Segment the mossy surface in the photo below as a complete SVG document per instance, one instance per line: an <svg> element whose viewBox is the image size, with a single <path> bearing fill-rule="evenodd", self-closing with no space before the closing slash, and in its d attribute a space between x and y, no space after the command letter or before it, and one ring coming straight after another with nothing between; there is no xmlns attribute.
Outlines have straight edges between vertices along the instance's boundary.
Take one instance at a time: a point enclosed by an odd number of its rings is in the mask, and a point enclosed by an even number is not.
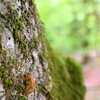
<svg viewBox="0 0 100 100"><path fill-rule="evenodd" d="M4 85L5 90L6 90L11 87L12 83L12 82L9 78L9 77L6 72L4 68L1 66L0 67L0 78L1 78Z"/></svg>
<svg viewBox="0 0 100 100"><path fill-rule="evenodd" d="M10 100L26 100L28 99L23 96L15 95L11 95Z"/></svg>
<svg viewBox="0 0 100 100"><path fill-rule="evenodd" d="M52 97L53 95L53 100L84 100L85 92L86 88L85 90L85 87L83 83L84 83L82 72L82 66L72 58L68 56L63 56L59 55L52 50L52 47L51 49L49 45L47 42L48 47L49 59L49 67L51 72L53 87L51 91Z"/></svg>

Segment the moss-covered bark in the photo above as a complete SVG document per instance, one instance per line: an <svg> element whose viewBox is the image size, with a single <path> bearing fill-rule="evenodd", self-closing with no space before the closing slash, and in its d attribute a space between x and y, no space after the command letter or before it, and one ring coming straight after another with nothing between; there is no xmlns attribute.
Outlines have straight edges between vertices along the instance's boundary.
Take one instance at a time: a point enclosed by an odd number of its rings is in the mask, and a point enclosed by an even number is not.
<svg viewBox="0 0 100 100"><path fill-rule="evenodd" d="M82 73L82 66L72 58L68 56L63 56L59 55L52 50L49 45L48 43L49 62L49 66L52 78L52 82L53 84L51 92L52 95L54 100L84 100L85 93L86 89L84 85L84 81Z"/></svg>
<svg viewBox="0 0 100 100"><path fill-rule="evenodd" d="M72 58L68 57L63 57L55 53L51 48L49 44L45 39L44 35L42 34L44 33L41 21L40 22L39 17L34 3L33 0L9 0L5 1L1 0L0 3L0 55L0 100L52 100L83 100L84 96L85 90L83 83L82 70L80 65L75 62ZM24 76L27 72L33 75L37 80L37 87L32 93L28 95L24 95L24 93L26 86L25 84L28 83L24 80Z"/></svg>

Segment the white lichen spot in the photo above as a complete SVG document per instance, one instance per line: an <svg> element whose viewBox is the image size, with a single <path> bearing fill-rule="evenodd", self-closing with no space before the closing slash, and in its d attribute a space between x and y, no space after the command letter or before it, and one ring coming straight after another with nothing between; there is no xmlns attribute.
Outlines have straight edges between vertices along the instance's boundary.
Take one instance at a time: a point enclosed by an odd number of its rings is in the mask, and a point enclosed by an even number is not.
<svg viewBox="0 0 100 100"><path fill-rule="evenodd" d="M14 41L12 37L8 37L6 44L7 49L6 47L7 50L7 54L8 56L12 56L14 53Z"/></svg>
<svg viewBox="0 0 100 100"><path fill-rule="evenodd" d="M29 7L29 3L27 1L25 4L27 11Z"/></svg>
<svg viewBox="0 0 100 100"><path fill-rule="evenodd" d="M38 32L36 26L33 31L34 35L35 33L36 39L38 36Z"/></svg>
<svg viewBox="0 0 100 100"><path fill-rule="evenodd" d="M21 15L21 10L19 9L18 11L17 9L18 17L22 16Z"/></svg>
<svg viewBox="0 0 100 100"><path fill-rule="evenodd" d="M8 49L11 49L12 48L13 50L14 46L14 42L12 37L8 37L7 42L6 44Z"/></svg>
<svg viewBox="0 0 100 100"><path fill-rule="evenodd" d="M4 96L5 92L5 91L2 84L1 79L0 80L0 100L5 100L5 94Z"/></svg>
<svg viewBox="0 0 100 100"><path fill-rule="evenodd" d="M33 25L34 26L35 26L35 22L33 18L31 18L31 22Z"/></svg>
<svg viewBox="0 0 100 100"><path fill-rule="evenodd" d="M19 0L12 0L14 1L11 0L10 2L12 6L12 9L15 10L21 6L21 1Z"/></svg>
<svg viewBox="0 0 100 100"><path fill-rule="evenodd" d="M16 10L18 14L18 17L22 16L21 15L21 9L18 8L21 6L21 1L19 1L17 0L16 3Z"/></svg>
<svg viewBox="0 0 100 100"><path fill-rule="evenodd" d="M16 0L16 2L17 6L21 6L21 1L20 0Z"/></svg>
<svg viewBox="0 0 100 100"><path fill-rule="evenodd" d="M4 4L0 3L0 12L3 14L7 13L7 9L5 5L4 7Z"/></svg>
<svg viewBox="0 0 100 100"><path fill-rule="evenodd" d="M4 28L2 34L2 39L1 40L3 48L5 48L6 52L7 52L7 56L13 56L14 54L14 52L15 50L13 37L10 31L6 28Z"/></svg>
<svg viewBox="0 0 100 100"><path fill-rule="evenodd" d="M38 52L34 50L32 53L32 55L33 55L35 60L39 59L38 58Z"/></svg>
<svg viewBox="0 0 100 100"><path fill-rule="evenodd" d="M14 67L12 70L12 73L15 73L16 72Z"/></svg>

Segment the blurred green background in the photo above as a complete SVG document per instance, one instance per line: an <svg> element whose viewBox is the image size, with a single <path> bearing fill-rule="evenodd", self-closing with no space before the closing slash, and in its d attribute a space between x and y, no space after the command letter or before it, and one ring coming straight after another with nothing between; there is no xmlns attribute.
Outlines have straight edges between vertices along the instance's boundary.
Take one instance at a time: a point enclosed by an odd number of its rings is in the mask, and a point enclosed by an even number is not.
<svg viewBox="0 0 100 100"><path fill-rule="evenodd" d="M100 48L100 0L35 0L36 5L39 12L40 18L44 24L45 30L45 34L51 45L57 52L62 53L67 53L80 52L84 53L88 52L93 49L100 49L99 46Z"/></svg>

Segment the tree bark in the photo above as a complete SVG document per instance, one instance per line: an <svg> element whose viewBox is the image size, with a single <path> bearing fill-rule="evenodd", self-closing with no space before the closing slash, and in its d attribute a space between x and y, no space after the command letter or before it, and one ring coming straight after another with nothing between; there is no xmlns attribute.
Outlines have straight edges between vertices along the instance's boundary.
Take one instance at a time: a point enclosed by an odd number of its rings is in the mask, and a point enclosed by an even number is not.
<svg viewBox="0 0 100 100"><path fill-rule="evenodd" d="M0 100L66 100L71 100L76 97L76 99L74 100L83 100L85 91L84 85L83 83L82 70L77 68L79 67L80 68L80 65L77 65L76 62L71 61L71 58L61 57L54 52L50 47L44 36L44 30L42 26L42 22L39 19L38 13L35 6L34 1L35 0L1 0L0 3ZM35 77L37 86L33 92L29 94L25 95L24 93L26 88L28 84L24 76L28 73ZM78 93L73 86L77 87L83 93ZM75 76L70 74L73 73L80 74ZM74 69L76 67L76 71L72 71L70 68ZM69 68L70 65L75 67L71 67ZM70 91L74 91L73 93ZM75 85L74 84L76 81Z"/></svg>

